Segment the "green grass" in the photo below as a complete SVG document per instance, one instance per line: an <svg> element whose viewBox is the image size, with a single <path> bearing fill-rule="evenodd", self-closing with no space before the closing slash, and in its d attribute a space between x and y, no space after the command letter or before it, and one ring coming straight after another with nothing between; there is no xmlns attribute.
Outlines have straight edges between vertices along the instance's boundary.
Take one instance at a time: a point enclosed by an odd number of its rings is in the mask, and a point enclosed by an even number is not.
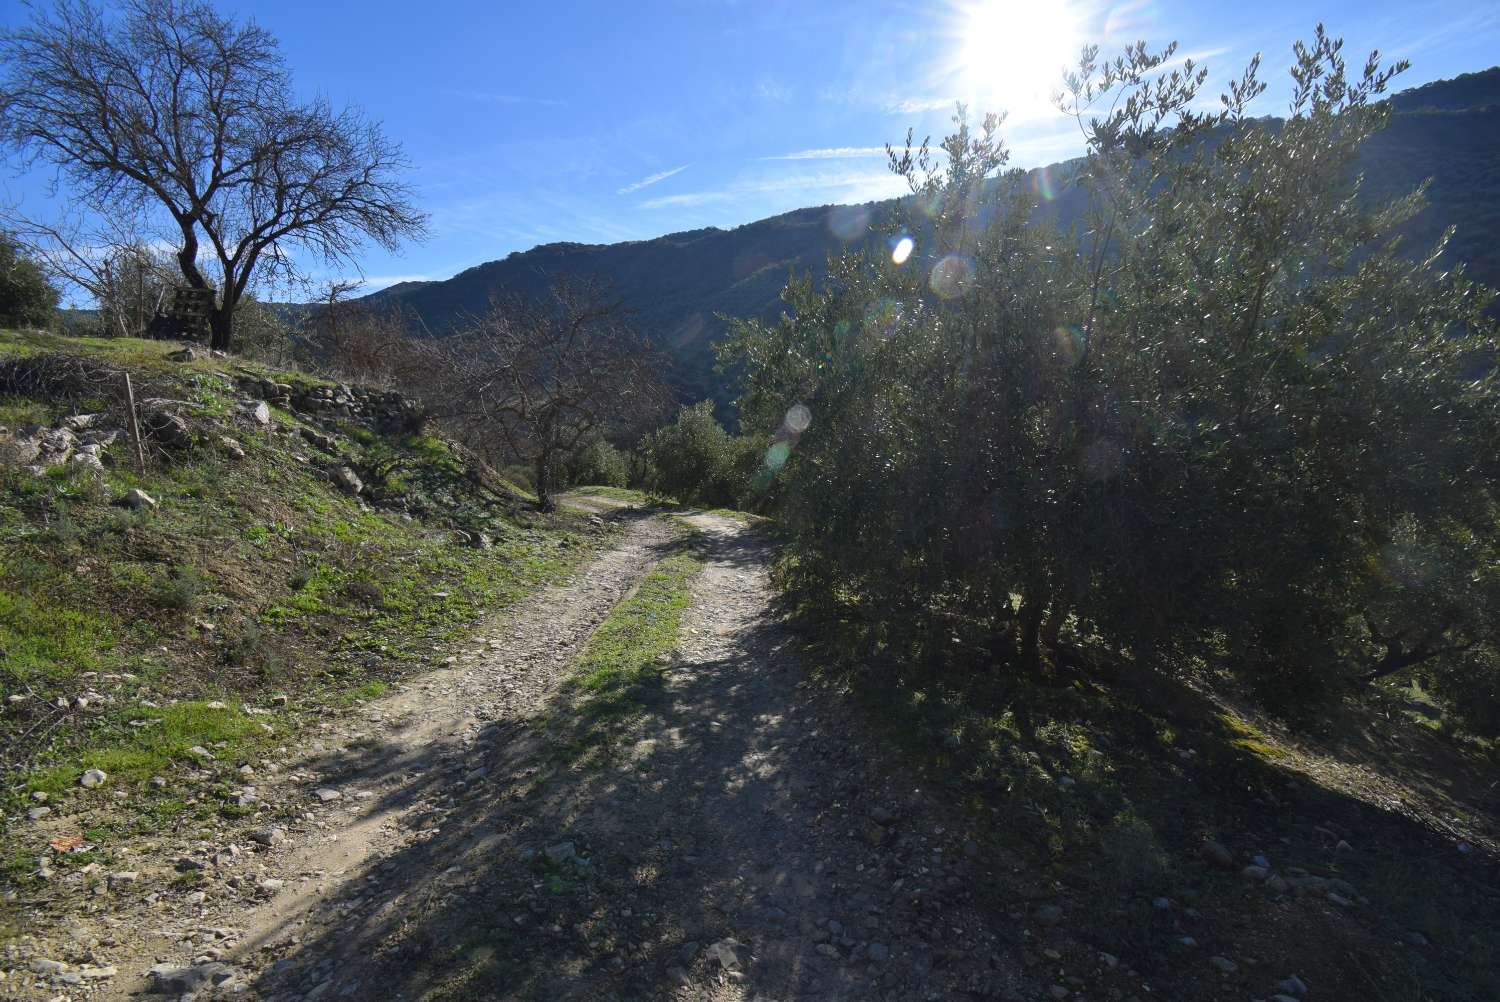
<svg viewBox="0 0 1500 1002"><path fill-rule="evenodd" d="M616 739L661 697L663 664L676 645L683 616L690 603L690 584L704 566L699 554L690 549L665 557L644 579L636 591L613 609L577 658L569 685L576 698L581 732L574 736L573 755L579 763L610 758Z"/></svg>
<svg viewBox="0 0 1500 1002"><path fill-rule="evenodd" d="M651 496L639 490L606 486L582 486L569 489L569 493L585 496L601 497L639 504L648 504L662 500Z"/></svg>
<svg viewBox="0 0 1500 1002"><path fill-rule="evenodd" d="M37 680L60 680L83 670L95 669L113 644L113 632L107 619L88 610L57 605L0 588L0 653L4 659L0 677L0 688L8 689Z"/></svg>
<svg viewBox="0 0 1500 1002"><path fill-rule="evenodd" d="M168 773L174 765L195 761L189 750L197 745L210 749L216 757L233 759L243 756L251 743L271 737L261 726L259 720L245 713L241 705L229 702L224 708L213 707L210 700L189 700L158 708L137 704L117 711L102 723L87 746L74 751L62 761L34 771L27 779L26 792L38 790L58 795L73 788L83 771L97 767L110 775L112 784L139 784L155 775Z"/></svg>
<svg viewBox="0 0 1500 1002"><path fill-rule="evenodd" d="M86 801L128 830L153 830L184 810L188 749L202 745L223 762L242 759L267 740L287 741L303 717L381 696L392 681L431 667L434 654L467 632L474 621L569 575L608 533L578 514L530 515L502 490L477 488L459 450L435 435L386 436L349 421L333 428L350 463L400 459L399 491L417 516L366 506L334 489L314 466L295 457L308 451L298 439L249 428L235 418L237 371L267 371L238 358L167 362L173 343L0 333L0 360L53 351L127 368L155 393L193 402L189 417L200 445L155 457L140 474L122 439L106 451L108 472L99 482L66 469L41 477L0 465L0 696L27 694L0 718L0 740L14 769L0 791L3 810L18 813L32 790ZM82 407L79 401L10 396L0 399L0 424L51 422ZM110 502L136 486L160 501L156 508L128 512ZM77 787L79 774L97 766L112 775L106 797ZM284 692L298 711L254 717L243 710ZM199 790L196 809L227 818L243 809ZM107 696L61 715L49 704L73 699L92 687ZM456 529L485 532L496 544L484 550L459 543ZM0 838L0 857L34 832L20 824ZM236 461L215 443L219 435L231 436L248 454ZM300 386L323 382L303 374L269 372L278 380ZM168 778L173 798L143 782L155 774ZM300 416L277 411L280 426L301 428ZM261 724L275 721L274 739Z"/></svg>

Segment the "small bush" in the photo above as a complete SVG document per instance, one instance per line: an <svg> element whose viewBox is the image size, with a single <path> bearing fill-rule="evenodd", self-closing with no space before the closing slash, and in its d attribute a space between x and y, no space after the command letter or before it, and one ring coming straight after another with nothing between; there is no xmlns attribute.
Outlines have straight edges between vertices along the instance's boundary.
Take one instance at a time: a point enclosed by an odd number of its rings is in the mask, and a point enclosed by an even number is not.
<svg viewBox="0 0 1500 1002"><path fill-rule="evenodd" d="M157 586L154 597L155 604L164 609L180 612L187 612L196 608L204 587L204 579L194 568L179 568Z"/></svg>
<svg viewBox="0 0 1500 1002"><path fill-rule="evenodd" d="M262 660L270 633L257 622L252 620L246 622L238 633L227 636L220 654L225 664L232 666L242 666L252 664Z"/></svg>
<svg viewBox="0 0 1500 1002"><path fill-rule="evenodd" d="M69 544L77 541L83 533L73 518L67 505L60 503L47 519L45 527L41 535L44 542L59 544Z"/></svg>
<svg viewBox="0 0 1500 1002"><path fill-rule="evenodd" d="M568 482L575 485L605 486L622 488L628 486L629 474L626 455L603 438L594 438L569 456L566 469Z"/></svg>
<svg viewBox="0 0 1500 1002"><path fill-rule="evenodd" d="M373 607L382 605L384 601L384 593L379 587L370 582L362 580L354 580L344 586L343 593L348 600L359 604Z"/></svg>
<svg viewBox="0 0 1500 1002"><path fill-rule="evenodd" d="M732 437L714 418L712 401L681 408L674 423L651 433L642 444L647 489L662 496L675 498L682 503L726 507L737 506L750 493L753 478L760 467L761 451L759 440Z"/></svg>

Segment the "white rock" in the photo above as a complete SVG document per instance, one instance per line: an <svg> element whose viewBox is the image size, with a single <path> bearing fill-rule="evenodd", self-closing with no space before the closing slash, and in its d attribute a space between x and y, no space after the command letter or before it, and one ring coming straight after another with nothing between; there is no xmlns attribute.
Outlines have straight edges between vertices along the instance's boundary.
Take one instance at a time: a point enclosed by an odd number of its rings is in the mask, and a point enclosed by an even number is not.
<svg viewBox="0 0 1500 1002"><path fill-rule="evenodd" d="M138 509L156 506L158 502L144 491L138 488L133 488L121 498L120 503L129 508Z"/></svg>
<svg viewBox="0 0 1500 1002"><path fill-rule="evenodd" d="M96 768L87 770L83 773L79 780L80 784L87 788L92 788L97 787L105 783L108 778L107 774L103 771Z"/></svg>

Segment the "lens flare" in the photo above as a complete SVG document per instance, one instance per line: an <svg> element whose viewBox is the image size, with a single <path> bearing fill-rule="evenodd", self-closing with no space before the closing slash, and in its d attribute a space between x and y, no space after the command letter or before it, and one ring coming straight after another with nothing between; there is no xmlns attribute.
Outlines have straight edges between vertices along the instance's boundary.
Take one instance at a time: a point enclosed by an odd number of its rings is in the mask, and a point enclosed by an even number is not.
<svg viewBox="0 0 1500 1002"><path fill-rule="evenodd" d="M891 260L898 266L902 265L910 258L915 246L914 240L908 236L901 236L892 243Z"/></svg>
<svg viewBox="0 0 1500 1002"><path fill-rule="evenodd" d="M810 410L802 404L796 404L787 411L785 417L785 425L788 430L799 435L807 430L810 425L812 418Z"/></svg>
<svg viewBox="0 0 1500 1002"><path fill-rule="evenodd" d="M1082 353L1083 339L1081 331L1076 326L1060 326L1054 330L1053 334L1059 358L1067 365L1071 366L1075 364Z"/></svg>
<svg viewBox="0 0 1500 1002"><path fill-rule="evenodd" d="M839 239L845 242L851 242L865 235L870 225L870 212L864 205L836 206L830 210L827 222L830 232Z"/></svg>
<svg viewBox="0 0 1500 1002"><path fill-rule="evenodd" d="M768 448L765 460L766 467L772 471L779 470L786 462L790 454L790 446L784 442L775 442Z"/></svg>
<svg viewBox="0 0 1500 1002"><path fill-rule="evenodd" d="M937 295L945 300L959 297L971 287L974 277L974 267L967 257L957 254L951 254L946 256L933 267L929 281L930 286Z"/></svg>
<svg viewBox="0 0 1500 1002"><path fill-rule="evenodd" d="M1044 166L1032 172L1031 177L1031 184L1034 192L1044 201L1049 202L1056 198L1055 184L1050 167Z"/></svg>
<svg viewBox="0 0 1500 1002"><path fill-rule="evenodd" d="M864 317L864 332L884 340L894 333L902 319L903 313L901 303L889 297L884 297L867 308Z"/></svg>

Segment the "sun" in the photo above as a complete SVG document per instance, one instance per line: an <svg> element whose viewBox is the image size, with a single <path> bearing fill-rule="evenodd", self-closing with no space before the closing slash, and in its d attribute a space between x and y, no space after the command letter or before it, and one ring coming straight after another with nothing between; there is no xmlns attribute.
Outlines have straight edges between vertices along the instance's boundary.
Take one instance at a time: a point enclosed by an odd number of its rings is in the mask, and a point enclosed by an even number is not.
<svg viewBox="0 0 1500 1002"><path fill-rule="evenodd" d="M1082 12L1071 3L1042 0L971 0L962 4L955 16L956 45L954 75L959 93L975 112L1005 111L1013 122L1045 117L1053 111L1052 95L1060 89L1063 70L1076 63L1084 38Z"/></svg>

